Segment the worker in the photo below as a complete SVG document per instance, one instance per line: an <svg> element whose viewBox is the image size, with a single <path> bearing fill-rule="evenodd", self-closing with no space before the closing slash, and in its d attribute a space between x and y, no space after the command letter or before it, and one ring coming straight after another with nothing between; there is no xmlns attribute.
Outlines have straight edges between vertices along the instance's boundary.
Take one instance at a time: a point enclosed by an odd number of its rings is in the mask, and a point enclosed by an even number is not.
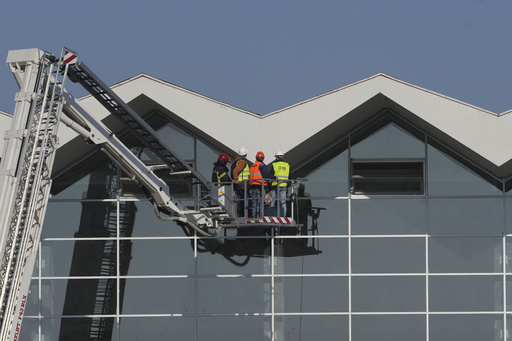
<svg viewBox="0 0 512 341"><path fill-rule="evenodd" d="M214 167L212 171L212 183L216 186L220 186L224 183L228 183L231 182L231 178L229 176L229 170L226 165L226 164L230 162L230 158L228 154L223 153L219 155L217 162L214 163Z"/></svg>
<svg viewBox="0 0 512 341"><path fill-rule="evenodd" d="M262 191L268 186L268 182L264 179L268 179L269 176L268 169L265 163L263 162L265 157L263 152L259 151L256 155L256 161L250 168L250 195L252 202L252 217L256 217L260 216L261 203Z"/></svg>
<svg viewBox="0 0 512 341"><path fill-rule="evenodd" d="M249 162L246 157L248 152L245 147L241 147L238 151L238 155L233 161L231 167L231 177L234 181L235 185L234 185L238 200L237 203L237 213L238 217L244 217L244 201L246 197L246 193L248 189L247 184L247 180L249 180L249 176L250 170Z"/></svg>
<svg viewBox="0 0 512 341"><path fill-rule="evenodd" d="M290 171L290 167L288 163L284 161L284 155L282 151L277 151L274 156L275 156L275 160L269 164L269 177L273 180L271 184L270 191L272 199L270 205L272 208L276 207L276 200L279 199L280 203L280 211L277 212L278 216L285 217L287 212L286 203L287 191L289 175Z"/></svg>

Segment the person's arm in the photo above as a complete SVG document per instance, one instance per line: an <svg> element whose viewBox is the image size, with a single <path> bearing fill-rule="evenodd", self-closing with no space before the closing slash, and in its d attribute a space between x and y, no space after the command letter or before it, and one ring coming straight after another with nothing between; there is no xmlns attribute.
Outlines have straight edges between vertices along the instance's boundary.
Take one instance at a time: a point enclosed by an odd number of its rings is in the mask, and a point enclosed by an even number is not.
<svg viewBox="0 0 512 341"><path fill-rule="evenodd" d="M269 179L270 177L268 169L266 165L262 163L261 163L259 167L259 169L263 179Z"/></svg>
<svg viewBox="0 0 512 341"><path fill-rule="evenodd" d="M245 160L241 159L237 164L234 170L233 171L233 175L234 179L233 180L237 183L239 182L238 178L240 173L242 172L245 167L246 163Z"/></svg>

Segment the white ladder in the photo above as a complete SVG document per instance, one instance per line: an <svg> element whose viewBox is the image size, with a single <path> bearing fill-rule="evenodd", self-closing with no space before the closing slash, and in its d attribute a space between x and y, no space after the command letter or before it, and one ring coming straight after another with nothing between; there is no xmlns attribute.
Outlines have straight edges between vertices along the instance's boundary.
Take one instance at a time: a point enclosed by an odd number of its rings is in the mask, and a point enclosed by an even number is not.
<svg viewBox="0 0 512 341"><path fill-rule="evenodd" d="M18 340L35 261L51 185L51 171L57 146L57 131L63 104L63 90L68 66L63 61L64 48L58 60L46 52L42 55L33 93L22 95L30 104L29 114L21 113L26 116L25 128L11 126L11 131L25 130L19 148L18 163L14 173L16 182L11 201L10 211L4 213L9 215L5 222L2 247L3 251L0 272L0 315L1 321L0 340ZM17 68L14 62L11 68Z"/></svg>

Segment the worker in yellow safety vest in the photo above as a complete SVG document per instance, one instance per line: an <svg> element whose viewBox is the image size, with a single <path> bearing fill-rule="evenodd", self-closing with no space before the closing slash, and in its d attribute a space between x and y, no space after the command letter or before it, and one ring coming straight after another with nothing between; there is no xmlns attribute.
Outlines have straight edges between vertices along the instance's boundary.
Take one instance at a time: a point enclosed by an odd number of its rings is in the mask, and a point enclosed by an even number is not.
<svg viewBox="0 0 512 341"><path fill-rule="evenodd" d="M247 150L245 147L241 147L238 152L238 156L233 160L231 167L231 176L234 182L235 191L237 195L237 214L240 218L244 216L244 201L247 195L248 187L247 181L249 180L250 163L247 159Z"/></svg>
<svg viewBox="0 0 512 341"><path fill-rule="evenodd" d="M269 164L269 177L273 180L271 184L271 188L270 192L273 199L270 204L270 207L276 207L276 198L279 198L280 202L280 211L277 212L277 216L285 217L287 212L286 203L287 192L288 182L290 171L290 167L288 163L284 161L284 155L282 151L277 151L274 156L275 156L275 160Z"/></svg>

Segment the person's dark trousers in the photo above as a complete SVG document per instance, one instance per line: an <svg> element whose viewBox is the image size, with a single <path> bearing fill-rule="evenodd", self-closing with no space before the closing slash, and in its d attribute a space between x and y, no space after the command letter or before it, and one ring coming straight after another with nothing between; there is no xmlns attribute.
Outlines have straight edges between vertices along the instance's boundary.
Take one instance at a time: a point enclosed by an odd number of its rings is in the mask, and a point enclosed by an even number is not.
<svg viewBox="0 0 512 341"><path fill-rule="evenodd" d="M235 186L235 190L238 198L237 205L237 216L240 217L244 217L244 208L245 202L244 202L246 195L245 190L245 186L242 184L236 184Z"/></svg>

